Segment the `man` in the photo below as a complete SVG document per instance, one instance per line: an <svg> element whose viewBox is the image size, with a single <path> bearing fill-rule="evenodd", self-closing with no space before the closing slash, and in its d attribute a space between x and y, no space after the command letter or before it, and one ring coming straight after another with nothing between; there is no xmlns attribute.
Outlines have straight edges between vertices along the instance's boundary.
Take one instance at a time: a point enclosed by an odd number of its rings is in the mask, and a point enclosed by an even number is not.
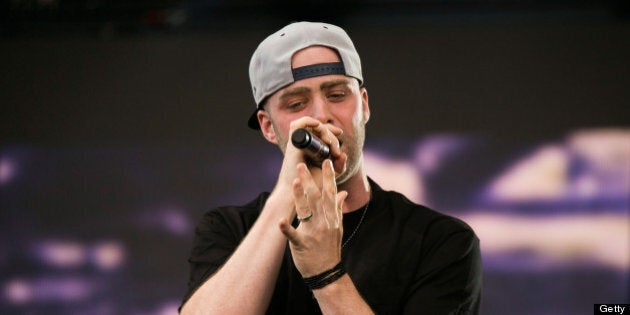
<svg viewBox="0 0 630 315"><path fill-rule="evenodd" d="M188 291L181 310L182 314L397 314L477 314L479 306L481 286L481 269L478 239L465 223L412 203L400 194L383 190L365 174L362 155L366 125L370 116L367 91L364 87L359 57L350 38L341 28L329 24L301 22L291 24L270 36L259 45L250 62L250 78L257 107L248 125L260 130L267 141L279 146L285 157L272 193L263 193L255 200L241 207L224 207L207 211L198 227L190 258L191 274ZM330 157L319 166L291 143L290 137L297 128L305 128L330 147Z"/></svg>

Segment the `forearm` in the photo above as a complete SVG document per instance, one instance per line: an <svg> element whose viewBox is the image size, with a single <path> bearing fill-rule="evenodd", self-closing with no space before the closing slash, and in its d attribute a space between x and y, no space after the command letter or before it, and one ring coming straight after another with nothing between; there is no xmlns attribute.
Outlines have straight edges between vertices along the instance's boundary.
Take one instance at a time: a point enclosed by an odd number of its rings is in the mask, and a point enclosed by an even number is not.
<svg viewBox="0 0 630 315"><path fill-rule="evenodd" d="M185 304L182 310L182 315L195 314L261 314L265 312L272 295L286 245L286 239L277 228L277 222L282 218L290 218L293 202L289 194L274 193L269 198L262 212L254 225L232 255L221 268L202 285L197 290Z"/></svg>
<svg viewBox="0 0 630 315"><path fill-rule="evenodd" d="M350 277L346 274L336 281L320 289L313 290L313 294L317 300L323 314L374 314L370 307L360 295Z"/></svg>

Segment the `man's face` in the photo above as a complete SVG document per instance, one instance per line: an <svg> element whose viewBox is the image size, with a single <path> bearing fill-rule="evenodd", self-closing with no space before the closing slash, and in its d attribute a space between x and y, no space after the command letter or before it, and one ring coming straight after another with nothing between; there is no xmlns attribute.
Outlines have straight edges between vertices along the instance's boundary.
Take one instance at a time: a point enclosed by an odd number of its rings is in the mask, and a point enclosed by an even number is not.
<svg viewBox="0 0 630 315"><path fill-rule="evenodd" d="M270 96L265 106L265 112L261 112L259 119L263 133L268 140L277 144L284 154L289 138L289 127L291 122L301 117L308 116L316 119L325 124L333 125L342 129L343 133L339 138L342 151L346 153L348 157L346 171L336 179L339 184L344 182L354 174L361 164L362 153L365 136L365 126L369 117L369 110L367 92L364 88L360 88L356 79L342 75L325 75L297 81ZM308 65L314 64L340 61L336 51L322 46L312 46L299 51L292 57L292 67L296 68Z"/></svg>

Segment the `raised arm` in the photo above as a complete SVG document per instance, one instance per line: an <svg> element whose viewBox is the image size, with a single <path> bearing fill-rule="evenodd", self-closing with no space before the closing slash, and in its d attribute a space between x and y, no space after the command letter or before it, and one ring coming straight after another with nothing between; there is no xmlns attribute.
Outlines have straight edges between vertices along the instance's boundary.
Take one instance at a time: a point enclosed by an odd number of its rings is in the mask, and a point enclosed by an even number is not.
<svg viewBox="0 0 630 315"><path fill-rule="evenodd" d="M268 306L272 295L286 245L286 239L277 228L277 223L281 218L290 219L292 215L293 201L290 194L278 188L269 197L264 208L253 227L224 265L201 285L183 306L181 314L263 314Z"/></svg>
<svg viewBox="0 0 630 315"><path fill-rule="evenodd" d="M269 306L286 246L287 240L278 227L278 221L291 222L295 216L295 203L292 192L292 184L296 177L297 165L305 160L302 153L292 145L288 144L285 152L283 164L274 190L267 200L264 207L253 226L228 260L194 292L182 307L182 315L197 314L263 314ZM333 154L341 164L345 163L345 155L341 154L336 136L340 134L342 130L330 126L326 127L317 120L305 117L291 124L293 130L298 128L309 127L329 143L335 143Z"/></svg>

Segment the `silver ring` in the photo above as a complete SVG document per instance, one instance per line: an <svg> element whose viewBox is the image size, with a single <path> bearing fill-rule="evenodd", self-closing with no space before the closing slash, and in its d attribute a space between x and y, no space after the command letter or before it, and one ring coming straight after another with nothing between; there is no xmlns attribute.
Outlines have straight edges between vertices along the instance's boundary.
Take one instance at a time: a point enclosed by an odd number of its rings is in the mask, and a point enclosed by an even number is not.
<svg viewBox="0 0 630 315"><path fill-rule="evenodd" d="M301 217L297 216L297 220L301 222L304 221L308 221L313 216L313 212L311 211L309 214L303 217Z"/></svg>

